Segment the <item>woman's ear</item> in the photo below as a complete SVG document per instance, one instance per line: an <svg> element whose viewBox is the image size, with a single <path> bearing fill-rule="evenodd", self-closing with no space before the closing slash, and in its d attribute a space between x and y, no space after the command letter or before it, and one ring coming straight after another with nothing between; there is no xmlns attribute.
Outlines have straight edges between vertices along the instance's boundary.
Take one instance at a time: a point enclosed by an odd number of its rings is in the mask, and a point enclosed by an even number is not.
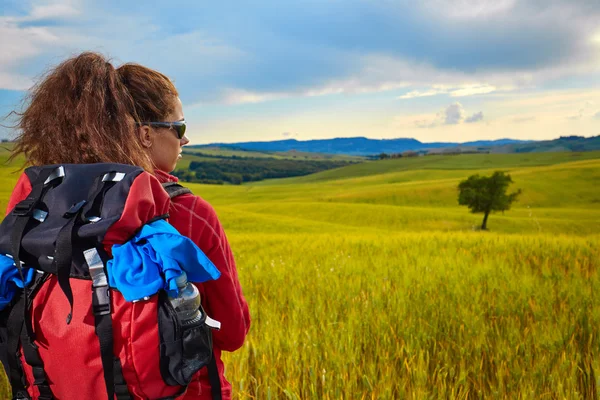
<svg viewBox="0 0 600 400"><path fill-rule="evenodd" d="M152 133L150 127L146 125L145 125L137 127L137 132L141 145L146 148L151 148L152 146Z"/></svg>

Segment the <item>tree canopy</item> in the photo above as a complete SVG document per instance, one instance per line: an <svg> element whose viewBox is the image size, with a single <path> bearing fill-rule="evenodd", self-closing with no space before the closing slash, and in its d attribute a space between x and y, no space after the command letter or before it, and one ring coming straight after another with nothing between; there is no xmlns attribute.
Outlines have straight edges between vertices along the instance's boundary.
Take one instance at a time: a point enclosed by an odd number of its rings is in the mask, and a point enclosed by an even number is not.
<svg viewBox="0 0 600 400"><path fill-rule="evenodd" d="M501 171L496 171L490 176L473 175L459 183L458 188L459 192L458 201L459 205L466 205L472 213L484 213L484 217L481 228L483 230L487 229L487 222L489 214L493 211L502 211L509 210L512 204L521 193L520 189L510 194L507 194L508 186L513 182L511 176Z"/></svg>

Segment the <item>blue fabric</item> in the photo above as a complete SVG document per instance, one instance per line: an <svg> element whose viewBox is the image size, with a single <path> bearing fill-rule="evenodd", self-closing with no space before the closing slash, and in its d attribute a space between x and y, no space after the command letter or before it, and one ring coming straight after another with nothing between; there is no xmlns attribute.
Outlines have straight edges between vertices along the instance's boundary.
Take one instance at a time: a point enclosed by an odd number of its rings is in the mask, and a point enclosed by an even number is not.
<svg viewBox="0 0 600 400"><path fill-rule="evenodd" d="M138 234L128 242L120 245L113 245L112 249L113 259L108 261L107 269L110 286L119 290L127 301L139 300L144 297L153 295L161 289L166 289L173 297L178 291L175 278L185 271L190 282L202 282L218 278L221 274L216 267L206 255L188 238L182 235L171 225L162 219L149 224L144 225Z"/></svg>
<svg viewBox="0 0 600 400"><path fill-rule="evenodd" d="M24 284L16 267L13 259L7 256L0 254L0 310L4 309L11 301L18 287L19 288L24 288ZM24 267L23 271L25 279L25 284L27 285L32 281L35 271L33 268Z"/></svg>

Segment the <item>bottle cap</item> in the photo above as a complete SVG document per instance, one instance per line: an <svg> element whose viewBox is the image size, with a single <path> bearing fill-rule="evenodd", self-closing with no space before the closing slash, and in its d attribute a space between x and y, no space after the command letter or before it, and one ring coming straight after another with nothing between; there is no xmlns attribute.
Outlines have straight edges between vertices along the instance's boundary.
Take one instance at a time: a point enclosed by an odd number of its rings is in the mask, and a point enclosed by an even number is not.
<svg viewBox="0 0 600 400"><path fill-rule="evenodd" d="M186 275L185 271L182 271L181 275L177 276L175 279L176 284L178 288L185 288L188 282L187 277L187 273Z"/></svg>

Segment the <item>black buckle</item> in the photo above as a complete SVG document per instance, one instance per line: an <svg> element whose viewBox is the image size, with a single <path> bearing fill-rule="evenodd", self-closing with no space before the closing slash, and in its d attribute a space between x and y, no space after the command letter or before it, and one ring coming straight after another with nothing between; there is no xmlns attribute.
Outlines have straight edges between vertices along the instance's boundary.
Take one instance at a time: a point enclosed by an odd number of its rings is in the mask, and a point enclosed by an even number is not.
<svg viewBox="0 0 600 400"><path fill-rule="evenodd" d="M63 217L65 218L69 218L75 216L87 202L87 200L84 200L72 205L70 209L65 213Z"/></svg>
<svg viewBox="0 0 600 400"><path fill-rule="evenodd" d="M13 400L30 400L31 398L28 393L27 391L19 391L13 395Z"/></svg>
<svg viewBox="0 0 600 400"><path fill-rule="evenodd" d="M111 313L110 300L110 290L107 284L102 286L92 287L93 294L92 295L92 307L94 315L106 315Z"/></svg>
<svg viewBox="0 0 600 400"><path fill-rule="evenodd" d="M35 207L38 201L34 198L26 198L26 199L18 203L14 208L12 212L13 214L14 215L23 217L24 216L31 216Z"/></svg>

